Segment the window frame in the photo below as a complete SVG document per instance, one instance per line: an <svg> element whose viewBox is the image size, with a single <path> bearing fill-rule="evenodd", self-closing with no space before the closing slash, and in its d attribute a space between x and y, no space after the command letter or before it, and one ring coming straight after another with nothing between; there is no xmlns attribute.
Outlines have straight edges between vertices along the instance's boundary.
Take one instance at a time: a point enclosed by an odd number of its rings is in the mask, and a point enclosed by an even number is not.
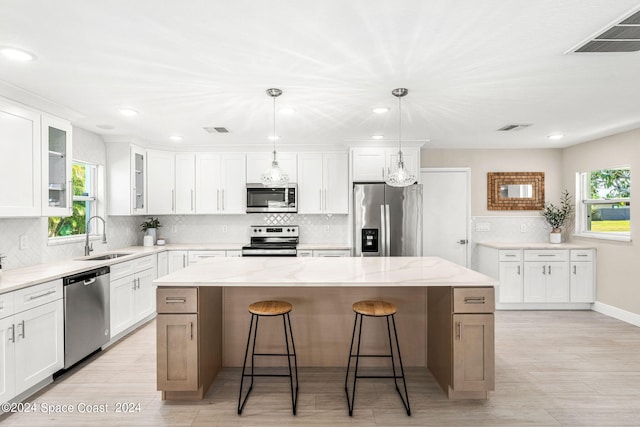
<svg viewBox="0 0 640 427"><path fill-rule="evenodd" d="M622 169L627 169L631 172L631 165L625 165L623 166L593 169L587 172L576 172L576 198L575 232L573 236L607 240L631 242L631 223L629 232L606 232L592 231L587 229L589 211L592 205L619 203L628 203L631 210L631 197L627 198L603 199L593 199L585 196L590 196L590 176L592 172L603 170Z"/></svg>
<svg viewBox="0 0 640 427"><path fill-rule="evenodd" d="M102 165L77 159L72 159L72 165L76 164L80 164L90 168L90 189L89 196L76 195L72 195L72 202L90 202L90 211L92 216L97 215L104 216L104 204L103 200L104 192L104 174ZM54 245L74 243L86 240L86 233L63 236L48 237L49 230L47 225L47 245ZM103 232L103 224L99 221L92 221L89 239L94 240L100 239Z"/></svg>

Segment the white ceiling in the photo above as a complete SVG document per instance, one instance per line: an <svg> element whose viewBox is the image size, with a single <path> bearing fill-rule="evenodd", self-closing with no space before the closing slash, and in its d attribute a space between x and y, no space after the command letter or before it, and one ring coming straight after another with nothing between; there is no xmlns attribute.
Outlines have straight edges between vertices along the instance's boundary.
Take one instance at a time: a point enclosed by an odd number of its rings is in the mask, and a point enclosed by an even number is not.
<svg viewBox="0 0 640 427"><path fill-rule="evenodd" d="M561 147L640 127L640 53L612 54L564 54L597 32L640 7L638 0L232 0L142 0L76 1L0 0L0 46L20 47L37 55L37 61L17 64L0 57L1 80L75 112L72 123L99 134L132 136L153 144L177 144L167 140L172 133L184 136L182 145L207 146L249 144L269 146L272 122L272 101L264 91L275 86L284 91L276 106L294 106L296 114L277 117L278 144L336 144L370 140L375 133L397 141L398 129L397 100L390 93L396 86L410 89L403 101L402 140L427 141L425 148L500 148ZM532 123L532 127L514 132L495 131L509 123ZM204 126L225 126L232 132L226 135L205 133ZM139 111L138 117L121 117L117 109L127 106ZM387 115L376 115L370 110L378 105L392 107ZM564 140L550 141L546 136L557 131L565 134ZM111 125L116 128L106 131L96 125Z"/></svg>

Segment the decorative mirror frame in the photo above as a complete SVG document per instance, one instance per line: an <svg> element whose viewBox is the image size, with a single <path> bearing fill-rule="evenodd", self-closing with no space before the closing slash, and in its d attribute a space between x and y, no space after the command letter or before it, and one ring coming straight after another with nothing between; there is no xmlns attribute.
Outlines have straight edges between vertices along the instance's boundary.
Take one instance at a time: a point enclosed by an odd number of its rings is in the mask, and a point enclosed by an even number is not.
<svg viewBox="0 0 640 427"><path fill-rule="evenodd" d="M544 172L487 172L487 210L543 210L545 205L544 177ZM501 197L500 192L501 185L522 185L524 184L531 184L533 197L529 198L509 198Z"/></svg>

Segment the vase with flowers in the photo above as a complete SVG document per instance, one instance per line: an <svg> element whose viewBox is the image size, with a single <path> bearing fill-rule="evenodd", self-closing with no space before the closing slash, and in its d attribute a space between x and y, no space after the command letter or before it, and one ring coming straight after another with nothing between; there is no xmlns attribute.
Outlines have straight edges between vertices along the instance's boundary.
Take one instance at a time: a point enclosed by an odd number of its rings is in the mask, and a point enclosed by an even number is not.
<svg viewBox="0 0 640 427"><path fill-rule="evenodd" d="M141 229L145 234L145 236L152 236L152 242L150 246L155 245L157 241L157 229L161 227L159 219L151 217L140 225Z"/></svg>
<svg viewBox="0 0 640 427"><path fill-rule="evenodd" d="M573 205L571 202L571 197L568 191L564 190L560 199L560 205L558 206L548 202L541 213L551 228L550 237L550 243L561 243L562 239L562 230L561 228L564 224L572 215L574 210Z"/></svg>

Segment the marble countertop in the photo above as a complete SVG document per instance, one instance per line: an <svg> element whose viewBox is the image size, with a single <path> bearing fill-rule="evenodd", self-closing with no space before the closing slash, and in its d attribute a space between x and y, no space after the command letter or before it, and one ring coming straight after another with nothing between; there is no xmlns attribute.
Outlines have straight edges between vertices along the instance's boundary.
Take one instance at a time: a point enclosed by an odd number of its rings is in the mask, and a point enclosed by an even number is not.
<svg viewBox="0 0 640 427"><path fill-rule="evenodd" d="M220 244L169 244L149 247L137 246L126 247L115 250L91 254L91 256L72 258L44 264L39 264L27 267L2 271L0 275L0 294L46 282L92 269L124 262L144 256L170 250L240 250L247 243L224 243ZM125 253L129 255L110 260L87 261L86 259L109 253ZM310 244L304 245L304 249L350 249L350 247L337 245L319 245Z"/></svg>
<svg viewBox="0 0 640 427"><path fill-rule="evenodd" d="M308 257L294 258L272 257L240 257L238 258L214 258L178 271L153 281L159 286L229 286L238 287L251 286L308 287L409 286L496 286L498 282L490 277L437 257Z"/></svg>
<svg viewBox="0 0 640 427"><path fill-rule="evenodd" d="M477 242L477 246L483 246L496 249L594 249L594 246L580 244L562 243L558 244L546 243L539 243L521 242L517 243L485 242Z"/></svg>

